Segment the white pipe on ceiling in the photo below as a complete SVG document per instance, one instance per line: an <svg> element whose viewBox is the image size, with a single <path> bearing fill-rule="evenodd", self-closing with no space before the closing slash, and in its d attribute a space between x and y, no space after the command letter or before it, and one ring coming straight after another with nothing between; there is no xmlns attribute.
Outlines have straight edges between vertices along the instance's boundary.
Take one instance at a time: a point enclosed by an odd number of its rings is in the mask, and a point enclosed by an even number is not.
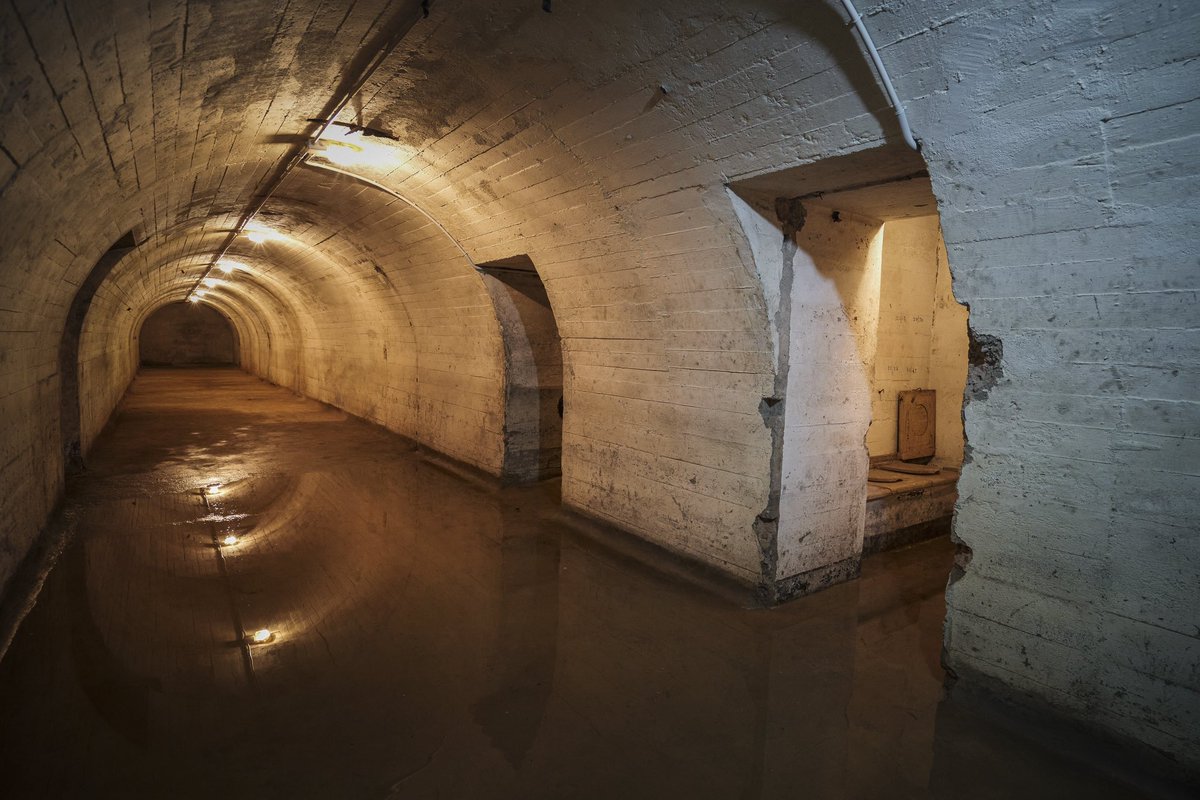
<svg viewBox="0 0 1200 800"><path fill-rule="evenodd" d="M851 22L859 33L867 49L869 55L880 77L890 102L897 115L903 137L906 143L913 149L919 151L920 147L912 132L904 109L889 76L871 36L864 24L861 16L851 0L842 0L842 4L850 17Z"/></svg>

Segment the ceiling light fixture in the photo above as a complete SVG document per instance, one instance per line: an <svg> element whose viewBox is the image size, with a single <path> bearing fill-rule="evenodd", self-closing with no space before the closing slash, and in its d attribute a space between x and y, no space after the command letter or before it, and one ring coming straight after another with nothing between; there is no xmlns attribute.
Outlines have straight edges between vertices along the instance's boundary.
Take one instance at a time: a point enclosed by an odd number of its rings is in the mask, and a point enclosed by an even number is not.
<svg viewBox="0 0 1200 800"><path fill-rule="evenodd" d="M263 628L254 632L250 638L254 644L262 644L267 643L273 640L275 636L274 632L267 628Z"/></svg>
<svg viewBox="0 0 1200 800"><path fill-rule="evenodd" d="M259 223L249 222L244 226L242 231L253 244L263 244L269 241L280 240L287 238L272 229Z"/></svg>
<svg viewBox="0 0 1200 800"><path fill-rule="evenodd" d="M334 164L345 167L368 167L386 171L390 171L398 166L401 155L396 148L387 144L379 137L366 137L362 132L355 130L347 130L340 127L329 127L310 148L310 154L324 159Z"/></svg>

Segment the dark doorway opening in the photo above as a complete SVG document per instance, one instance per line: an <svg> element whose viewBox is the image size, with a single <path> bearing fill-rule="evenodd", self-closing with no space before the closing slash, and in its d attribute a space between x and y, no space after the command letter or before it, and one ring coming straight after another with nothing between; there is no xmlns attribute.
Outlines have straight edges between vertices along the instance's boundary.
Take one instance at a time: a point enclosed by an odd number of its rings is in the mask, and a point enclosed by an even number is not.
<svg viewBox="0 0 1200 800"><path fill-rule="evenodd" d="M505 404L503 480L512 483L526 483L560 475L564 405L562 345L553 311L542 280L528 256L522 255L477 266L492 300L501 328L505 352Z"/></svg>
<svg viewBox="0 0 1200 800"><path fill-rule="evenodd" d="M79 345L86 314L97 291L119 261L138 245L133 232L129 230L100 257L76 292L67 316L60 345L59 359L60 395L60 432L64 455L64 468L67 475L80 473L84 467L81 439L82 427L79 388Z"/></svg>

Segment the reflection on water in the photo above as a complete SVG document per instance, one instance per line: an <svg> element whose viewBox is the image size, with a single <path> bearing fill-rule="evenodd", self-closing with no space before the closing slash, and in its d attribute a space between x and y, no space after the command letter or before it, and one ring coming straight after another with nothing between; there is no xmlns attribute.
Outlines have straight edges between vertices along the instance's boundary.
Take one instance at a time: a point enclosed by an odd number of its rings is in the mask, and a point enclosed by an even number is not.
<svg viewBox="0 0 1200 800"><path fill-rule="evenodd" d="M943 706L938 652L950 545L941 541L867 560L863 578L771 611L745 609L658 575L563 529L545 515L557 505L554 484L489 493L425 464L401 440L233 371L144 374L115 432L98 445L89 480L77 497L86 518L0 671L0 773L18 796L598 798L969 797L963 786L1003 787L1031 798L1085 789L1093 797L1122 797L1045 755L1034 758ZM269 643L246 645L244 637L263 627L277 634ZM1025 777L1007 767L1013 759L1040 765ZM221 493L205 499L202 487L220 479ZM225 535L236 535L236 546L217 549Z"/></svg>

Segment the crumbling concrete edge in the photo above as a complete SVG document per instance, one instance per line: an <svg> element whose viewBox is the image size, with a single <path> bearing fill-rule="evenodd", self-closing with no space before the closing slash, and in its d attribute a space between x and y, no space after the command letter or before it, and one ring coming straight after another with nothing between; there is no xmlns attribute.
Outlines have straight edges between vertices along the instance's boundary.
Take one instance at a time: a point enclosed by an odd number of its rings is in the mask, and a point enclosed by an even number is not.
<svg viewBox="0 0 1200 800"><path fill-rule="evenodd" d="M857 578L861 571L862 554L856 554L843 560L790 576L775 583L775 605L815 593L831 586Z"/></svg>
<svg viewBox="0 0 1200 800"><path fill-rule="evenodd" d="M760 552L759 602L767 607L782 602L778 572L778 549L780 506L782 494L783 460L785 442L786 398L790 365L791 297L794 278L794 260L797 252L796 235L806 223L807 211L799 198L776 197L773 209L781 226L779 296L778 308L770 320L775 329L777 345L775 372L771 396L762 398L759 407L760 416L771 437L768 502L763 511L758 514L753 524L754 533Z"/></svg>

